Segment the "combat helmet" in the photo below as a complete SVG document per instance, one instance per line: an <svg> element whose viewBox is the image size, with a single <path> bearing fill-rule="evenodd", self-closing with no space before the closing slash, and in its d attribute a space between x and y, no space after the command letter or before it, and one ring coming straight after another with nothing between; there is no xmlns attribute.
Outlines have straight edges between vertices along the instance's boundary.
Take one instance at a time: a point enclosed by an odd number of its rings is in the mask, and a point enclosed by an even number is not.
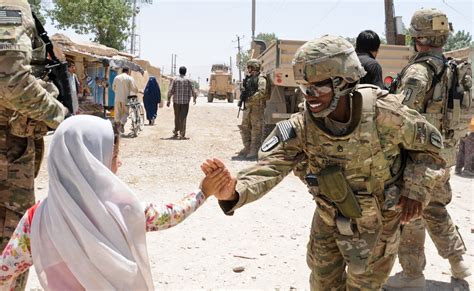
<svg viewBox="0 0 474 291"><path fill-rule="evenodd" d="M441 47L445 44L450 33L452 29L447 17L445 13L435 8L423 8L416 11L412 17L409 29L409 33L411 37L415 39L419 42L424 45L429 45L435 47Z"/></svg>
<svg viewBox="0 0 474 291"><path fill-rule="evenodd" d="M327 80L331 80L334 96L330 105L323 111L313 114L317 117L325 117L335 109L340 97L348 94L353 91L357 82L366 74L351 43L339 36L324 35L323 37L307 42L296 51L293 61L293 69L295 82L303 86Z"/></svg>
<svg viewBox="0 0 474 291"><path fill-rule="evenodd" d="M247 63L247 67L252 67L256 69L258 71L260 71L261 67L261 65L262 65L260 60L252 58L253 59L249 59Z"/></svg>

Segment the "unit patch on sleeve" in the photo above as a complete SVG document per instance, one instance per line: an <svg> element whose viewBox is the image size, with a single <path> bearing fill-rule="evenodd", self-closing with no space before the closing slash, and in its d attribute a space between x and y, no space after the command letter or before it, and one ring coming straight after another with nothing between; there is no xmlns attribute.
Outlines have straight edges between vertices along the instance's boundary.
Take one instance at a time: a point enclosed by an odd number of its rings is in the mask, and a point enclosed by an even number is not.
<svg viewBox="0 0 474 291"><path fill-rule="evenodd" d="M277 135L274 136L266 140L264 144L261 147L262 152L266 152L272 149L277 145L279 144L280 140Z"/></svg>

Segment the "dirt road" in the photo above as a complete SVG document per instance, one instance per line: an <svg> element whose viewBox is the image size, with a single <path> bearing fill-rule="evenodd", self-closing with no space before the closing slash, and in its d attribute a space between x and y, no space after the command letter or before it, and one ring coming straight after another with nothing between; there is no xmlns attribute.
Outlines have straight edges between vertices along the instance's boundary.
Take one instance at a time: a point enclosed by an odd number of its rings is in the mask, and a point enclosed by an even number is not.
<svg viewBox="0 0 474 291"><path fill-rule="evenodd" d="M147 234L154 283L157 289L206 289L227 288L250 289L309 289L308 279L309 271L306 265L305 254L315 204L302 183L295 176L291 175L261 200L237 211L233 217L224 216L214 198L209 199L198 211L180 225L165 231ZM142 200L167 203L175 201L185 194L198 188L202 175L199 168L200 162L209 157L220 157L234 173L254 163L247 161L235 161L230 159L241 147L241 141L237 126L237 106L223 101L217 101L209 105L204 98L198 98L198 105L191 105L187 129L189 140L170 140L173 124L173 113L171 108L160 108L155 127L146 126L144 132L137 138L122 138L121 152L123 164L118 175L131 186ZM454 197L449 209L454 220L458 225L468 248L467 260L473 261L474 238L472 233L474 181L454 176L452 182ZM437 254L432 242L428 239L426 252L428 259L425 274L430 286L427 290L450 290L460 284L450 284L449 264ZM37 184L37 199L43 198L47 192L46 162L44 163ZM40 287L35 271L31 269L27 290ZM237 267L242 267L244 271L237 273L232 270ZM397 263L392 273L401 269ZM474 282L472 277L468 281L472 287Z"/></svg>

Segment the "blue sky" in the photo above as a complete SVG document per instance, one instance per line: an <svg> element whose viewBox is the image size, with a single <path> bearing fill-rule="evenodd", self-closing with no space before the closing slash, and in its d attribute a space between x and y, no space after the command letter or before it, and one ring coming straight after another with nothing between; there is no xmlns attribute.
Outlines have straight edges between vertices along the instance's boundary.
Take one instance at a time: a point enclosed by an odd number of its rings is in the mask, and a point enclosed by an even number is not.
<svg viewBox="0 0 474 291"><path fill-rule="evenodd" d="M177 66L185 65L193 79L200 77L201 85L205 86L205 79L208 77L212 63L229 63L231 57L234 64L237 51L236 35L242 36L241 45L248 49L251 38L251 0L216 0L212 1L194 0L155 0L152 5L142 6L138 21L138 32L140 36L141 58L147 59L154 65L164 69L165 74L170 74L171 54L177 54ZM309 40L325 34L337 34L343 36L356 37L361 30L372 29L384 38L384 0L357 1L353 0L334 0L330 1L314 0L310 1L292 0L257 0L257 9L256 34L260 32L273 32L281 39ZM403 23L407 26L414 11L422 7L435 7L445 12L454 26L454 31L463 30L473 33L473 0L446 0L432 1L394 0L395 16L402 16ZM80 36L69 30L65 33L75 40L88 40L90 36ZM60 31L50 25L46 25L50 35ZM234 69L234 76L238 76Z"/></svg>

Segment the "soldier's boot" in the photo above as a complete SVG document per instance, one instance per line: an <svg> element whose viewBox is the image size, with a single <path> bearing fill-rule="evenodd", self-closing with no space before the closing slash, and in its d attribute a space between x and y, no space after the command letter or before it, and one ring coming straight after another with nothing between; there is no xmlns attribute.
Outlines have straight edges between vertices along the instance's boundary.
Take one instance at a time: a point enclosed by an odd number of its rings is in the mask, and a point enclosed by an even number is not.
<svg viewBox="0 0 474 291"><path fill-rule="evenodd" d="M250 147L248 146L243 146L245 147L238 152L237 153L238 156L246 157L250 151Z"/></svg>
<svg viewBox="0 0 474 291"><path fill-rule="evenodd" d="M456 256L457 257L449 258L449 260L451 267L451 272L453 277L457 279L463 279L471 275L471 270L470 272L469 267L463 259L462 257Z"/></svg>
<svg viewBox="0 0 474 291"><path fill-rule="evenodd" d="M401 289L405 290L414 289L422 289L424 290L426 286L426 282L425 278L423 274L421 276L413 277L408 277L403 271L398 273L397 272L394 276L390 276L384 286L384 287L389 288Z"/></svg>
<svg viewBox="0 0 474 291"><path fill-rule="evenodd" d="M251 147L250 150L246 156L247 159L256 159L258 154L258 148L255 147Z"/></svg>

